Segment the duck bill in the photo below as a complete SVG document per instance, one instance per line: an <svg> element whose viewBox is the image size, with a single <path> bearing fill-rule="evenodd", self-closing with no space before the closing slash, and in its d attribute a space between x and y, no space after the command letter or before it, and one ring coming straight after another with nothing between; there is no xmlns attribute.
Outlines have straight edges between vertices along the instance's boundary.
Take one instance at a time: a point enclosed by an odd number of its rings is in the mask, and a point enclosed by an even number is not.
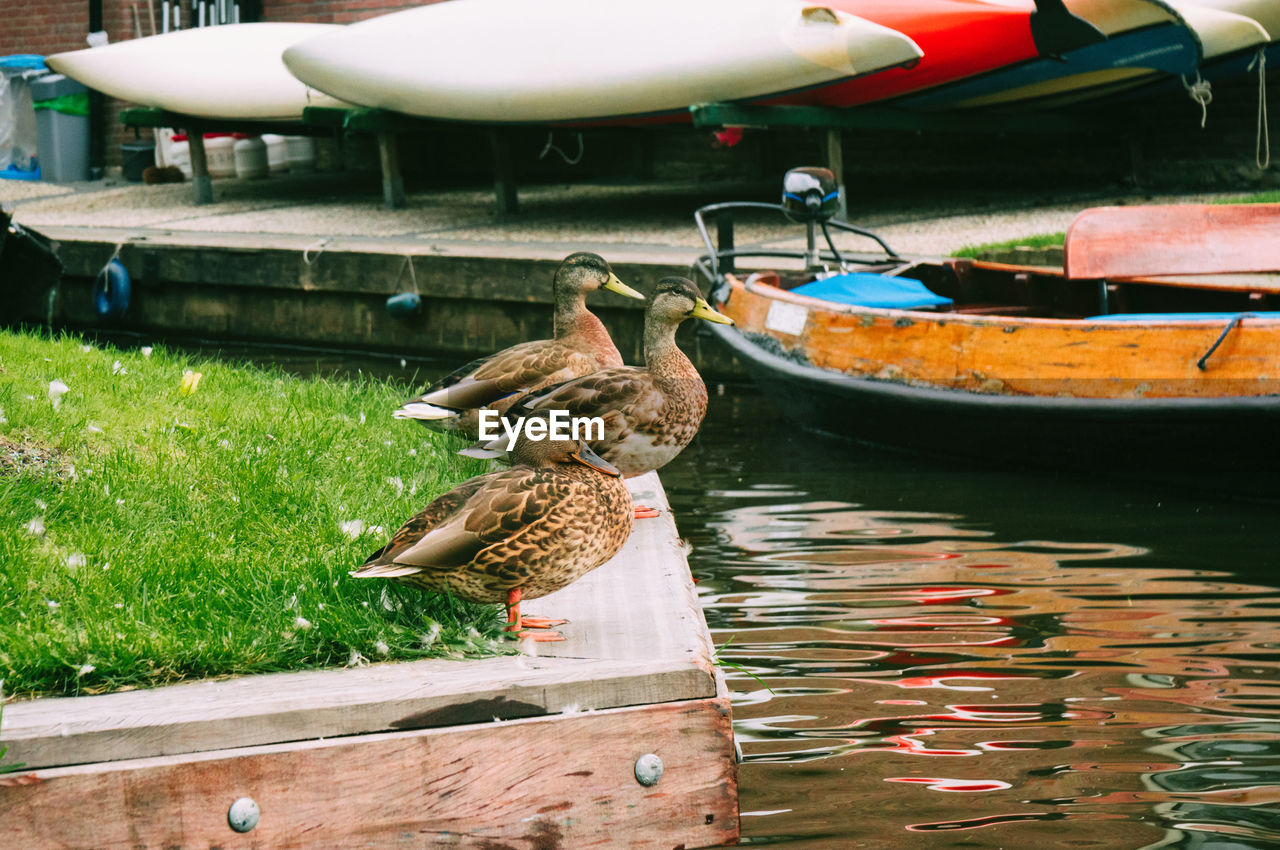
<svg viewBox="0 0 1280 850"><path fill-rule="evenodd" d="M601 473L615 477L622 477L619 469L603 459L583 443L572 456L576 461Z"/></svg>
<svg viewBox="0 0 1280 850"><path fill-rule="evenodd" d="M645 296L636 290L626 285L615 274L611 273L608 280L602 288L630 298L641 300L645 300Z"/></svg>
<svg viewBox="0 0 1280 850"><path fill-rule="evenodd" d="M714 310L705 299L699 297L695 303L697 304L689 316L702 319L718 324L724 324L733 325L734 323L732 319Z"/></svg>

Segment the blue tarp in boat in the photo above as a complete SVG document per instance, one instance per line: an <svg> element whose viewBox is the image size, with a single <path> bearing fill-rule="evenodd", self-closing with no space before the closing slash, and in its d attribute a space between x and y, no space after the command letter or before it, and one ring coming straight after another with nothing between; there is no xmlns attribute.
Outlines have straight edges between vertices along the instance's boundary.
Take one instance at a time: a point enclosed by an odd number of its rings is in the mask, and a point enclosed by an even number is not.
<svg viewBox="0 0 1280 850"><path fill-rule="evenodd" d="M858 306L897 309L912 309L933 308L952 305L952 299L935 294L920 282L914 279L861 272L841 274L808 283L792 289L793 293L828 301Z"/></svg>

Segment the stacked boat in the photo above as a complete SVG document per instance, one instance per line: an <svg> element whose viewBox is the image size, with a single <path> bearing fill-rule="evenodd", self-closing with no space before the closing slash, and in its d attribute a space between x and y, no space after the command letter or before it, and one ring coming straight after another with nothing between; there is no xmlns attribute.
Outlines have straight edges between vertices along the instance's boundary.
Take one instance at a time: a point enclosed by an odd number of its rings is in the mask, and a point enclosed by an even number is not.
<svg viewBox="0 0 1280 850"><path fill-rule="evenodd" d="M186 30L49 57L48 66L115 97L196 117L297 119L307 105L373 107L432 119L493 124L636 124L688 120L690 105L712 102L800 104L847 108L876 103L907 110L973 109L995 106L1049 106L1130 91L1148 84L1244 70L1261 49L1275 49L1272 32L1280 29L1280 0L869 0L831 0L824 5L790 0L648 0L643 3L600 3L589 0L453 0L392 13L349 25L254 23Z"/></svg>

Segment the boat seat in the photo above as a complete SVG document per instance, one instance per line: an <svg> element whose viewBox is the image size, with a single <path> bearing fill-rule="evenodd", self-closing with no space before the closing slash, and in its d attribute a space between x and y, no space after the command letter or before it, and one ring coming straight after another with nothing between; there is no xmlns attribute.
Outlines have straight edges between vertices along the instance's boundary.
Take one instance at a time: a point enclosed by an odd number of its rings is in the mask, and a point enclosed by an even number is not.
<svg viewBox="0 0 1280 850"><path fill-rule="evenodd" d="M952 305L952 299L935 294L919 281L908 278L861 272L839 274L804 284L789 291L793 293L832 302L857 306L893 309L936 309Z"/></svg>
<svg viewBox="0 0 1280 850"><path fill-rule="evenodd" d="M1199 312L1177 313L1134 313L1106 314L1087 317L1087 320L1096 320L1134 322L1202 321L1227 322L1245 313L1260 318L1280 318L1280 311L1257 311L1248 310L1233 312Z"/></svg>

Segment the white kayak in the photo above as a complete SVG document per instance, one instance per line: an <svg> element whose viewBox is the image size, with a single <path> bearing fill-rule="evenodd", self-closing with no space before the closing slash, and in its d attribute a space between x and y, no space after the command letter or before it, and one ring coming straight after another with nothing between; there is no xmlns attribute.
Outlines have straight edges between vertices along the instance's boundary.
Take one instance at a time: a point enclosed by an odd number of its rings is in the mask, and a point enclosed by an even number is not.
<svg viewBox="0 0 1280 850"><path fill-rule="evenodd" d="M45 62L52 69L117 99L192 116L235 119L299 119L305 106L351 106L309 88L288 72L281 60L281 53L293 43L342 28L338 25L302 23L253 23L188 29L49 56Z"/></svg>
<svg viewBox="0 0 1280 850"><path fill-rule="evenodd" d="M649 0L627 3L608 0L451 0L362 21L293 45L284 52L284 63L300 81L346 101L425 117L476 122L548 122L610 120L682 111L694 103L734 101L808 89L914 62L923 54L911 39L894 30L824 6L790 0Z"/></svg>

